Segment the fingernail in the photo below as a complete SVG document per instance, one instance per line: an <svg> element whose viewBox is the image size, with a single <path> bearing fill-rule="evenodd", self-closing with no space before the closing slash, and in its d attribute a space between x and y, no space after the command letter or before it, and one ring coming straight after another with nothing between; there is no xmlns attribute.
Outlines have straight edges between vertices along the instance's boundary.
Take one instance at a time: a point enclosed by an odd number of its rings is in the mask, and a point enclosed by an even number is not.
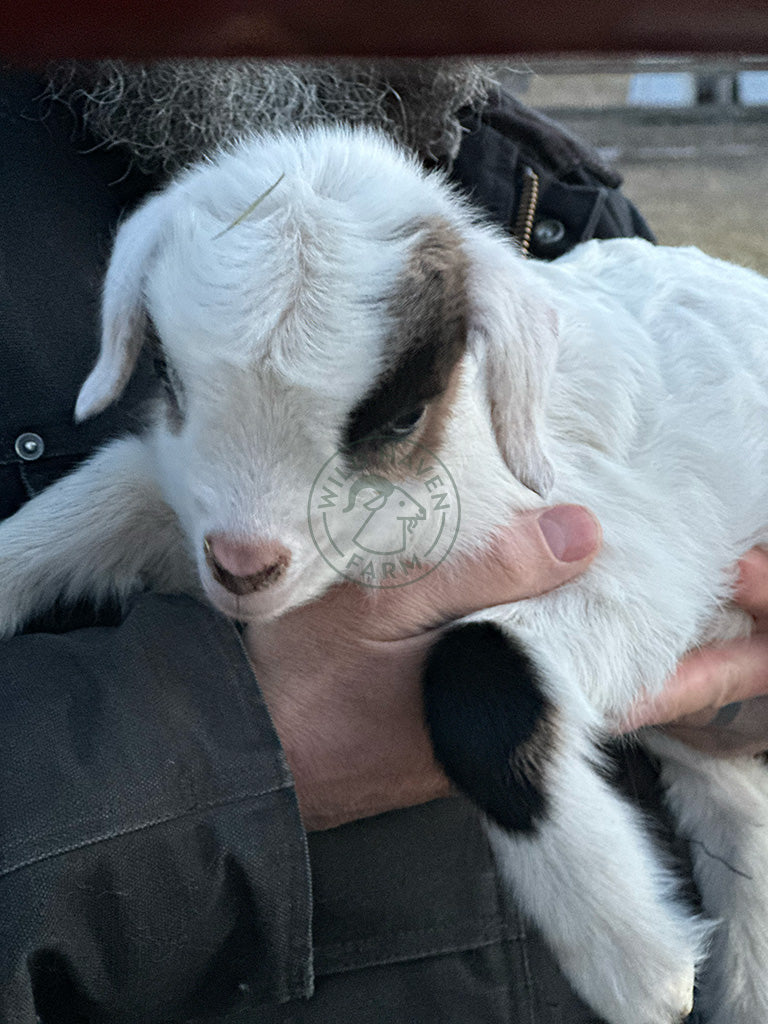
<svg viewBox="0 0 768 1024"><path fill-rule="evenodd" d="M538 523L546 542L555 558L559 561L569 563L581 560L592 554L599 545L601 534L599 523L589 511L581 506L573 505L560 505L547 510L538 518Z"/></svg>

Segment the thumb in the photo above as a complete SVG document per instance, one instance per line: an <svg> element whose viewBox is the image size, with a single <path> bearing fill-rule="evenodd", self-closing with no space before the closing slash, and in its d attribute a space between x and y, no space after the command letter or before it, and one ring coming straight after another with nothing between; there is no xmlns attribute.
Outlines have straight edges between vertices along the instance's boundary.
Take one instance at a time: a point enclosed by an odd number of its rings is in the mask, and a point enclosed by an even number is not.
<svg viewBox="0 0 768 1024"><path fill-rule="evenodd" d="M430 578L429 604L435 610L437 621L444 622L486 608L540 595L579 575L592 563L603 541L600 524L586 508L576 505L561 505L518 515L490 548L472 557L468 556L449 566L440 566Z"/></svg>

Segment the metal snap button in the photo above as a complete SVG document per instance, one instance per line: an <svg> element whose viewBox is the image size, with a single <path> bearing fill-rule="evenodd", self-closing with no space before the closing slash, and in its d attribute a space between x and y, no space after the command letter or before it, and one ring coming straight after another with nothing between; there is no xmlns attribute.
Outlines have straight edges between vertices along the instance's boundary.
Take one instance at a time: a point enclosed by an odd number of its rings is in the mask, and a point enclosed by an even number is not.
<svg viewBox="0 0 768 1024"><path fill-rule="evenodd" d="M32 432L28 432L20 435L15 442L15 451L20 458L26 461L33 461L41 457L44 451L45 447L43 439L37 434Z"/></svg>
<svg viewBox="0 0 768 1024"><path fill-rule="evenodd" d="M538 246L545 248L555 245L562 241L565 236L565 227L561 221L554 219L549 218L542 219L536 223L533 229L533 237Z"/></svg>

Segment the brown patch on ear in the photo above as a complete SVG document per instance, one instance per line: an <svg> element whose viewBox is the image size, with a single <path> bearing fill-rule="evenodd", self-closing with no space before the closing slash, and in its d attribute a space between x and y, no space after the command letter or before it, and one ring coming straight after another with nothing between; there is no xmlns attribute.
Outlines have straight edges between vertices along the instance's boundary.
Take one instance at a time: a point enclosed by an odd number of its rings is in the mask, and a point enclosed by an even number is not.
<svg viewBox="0 0 768 1024"><path fill-rule="evenodd" d="M398 356L412 347L434 348L439 356L433 369L437 376L452 368L466 344L468 262L458 234L450 225L438 217L423 222L419 238L413 249L390 305L390 314L398 325L394 348Z"/></svg>
<svg viewBox="0 0 768 1024"><path fill-rule="evenodd" d="M367 395L351 413L344 432L343 444L348 448L370 439L373 444L386 444L386 426L398 418L445 395L455 369L466 349L468 304L467 277L468 262L458 234L448 223L439 218L431 218L413 227L417 238L388 306L388 313L394 327L388 347L391 357L386 368ZM433 418L437 423L441 418L436 414Z"/></svg>

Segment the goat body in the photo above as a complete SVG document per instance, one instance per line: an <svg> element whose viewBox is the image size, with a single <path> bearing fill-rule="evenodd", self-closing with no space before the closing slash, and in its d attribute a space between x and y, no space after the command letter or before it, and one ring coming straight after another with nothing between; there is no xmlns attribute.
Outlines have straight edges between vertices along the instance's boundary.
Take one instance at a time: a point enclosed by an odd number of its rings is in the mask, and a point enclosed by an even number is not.
<svg viewBox="0 0 768 1024"><path fill-rule="evenodd" d="M751 623L729 603L735 561L750 545L768 541L768 281L691 249L667 250L635 239L588 243L551 265L525 261L510 241L478 219L438 175L430 175L373 133L321 129L247 139L213 162L193 168L131 215L118 234L105 285L103 349L78 399L77 416L94 415L117 397L130 376L151 320L167 392L144 436L116 440L0 526L0 631L8 636L59 597L126 598L141 587L200 592L232 618L264 620L317 597L339 579L336 553L356 545L398 567L398 553L428 517L430 497L409 450L421 448L442 487L449 472L457 497L441 521L439 557L449 564L489 544L514 512L563 501L588 505L603 523L605 548L587 573L551 594L470 616L437 639L424 672L425 709L437 755L452 778L483 811L500 874L544 934L578 993L610 1024L674 1024L691 1010L695 968L710 943L711 961L700 996L710 1024L763 1024L768 1018L768 786L762 764L750 758L713 761L655 733L644 739L657 756L679 833L689 839L708 926L685 908L639 814L617 794L601 773L595 743L641 693L657 692L682 656L701 642L749 633ZM338 459L324 501L314 499L319 472ZM379 512L394 495L402 512L379 528Z"/></svg>

